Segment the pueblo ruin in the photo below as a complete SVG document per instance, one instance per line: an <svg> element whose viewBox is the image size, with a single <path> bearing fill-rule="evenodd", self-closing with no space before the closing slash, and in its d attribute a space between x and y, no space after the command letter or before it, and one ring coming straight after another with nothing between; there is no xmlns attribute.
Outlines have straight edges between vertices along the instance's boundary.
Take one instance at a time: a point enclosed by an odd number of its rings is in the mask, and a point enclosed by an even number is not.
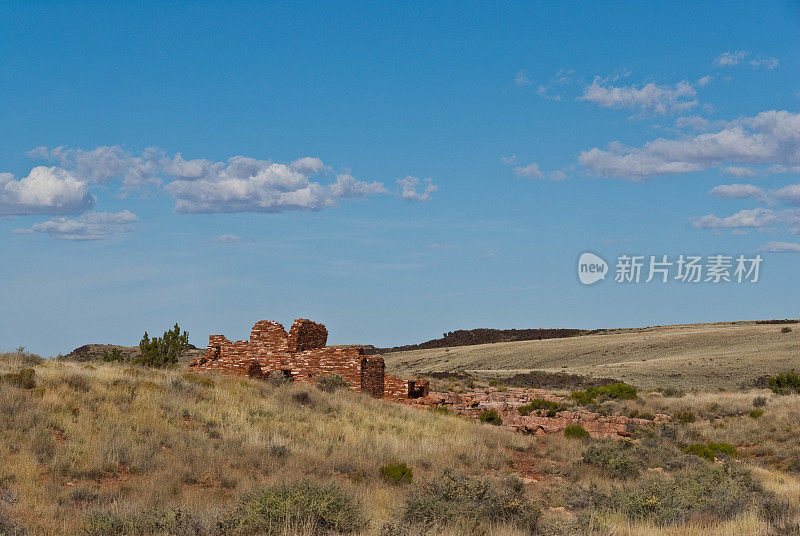
<svg viewBox="0 0 800 536"><path fill-rule="evenodd" d="M232 342L222 335L210 335L206 354L188 365L195 370L216 371L223 373L266 379L274 375L281 375L290 381L312 383L320 376L334 373L342 376L352 390L366 393L374 397L403 401L428 396L428 380L406 380L386 375L383 358L372 355L364 355L363 348L356 346L326 347L328 333L325 325L306 319L296 319L287 334L281 323L264 320L257 322L252 328L249 340Z"/></svg>

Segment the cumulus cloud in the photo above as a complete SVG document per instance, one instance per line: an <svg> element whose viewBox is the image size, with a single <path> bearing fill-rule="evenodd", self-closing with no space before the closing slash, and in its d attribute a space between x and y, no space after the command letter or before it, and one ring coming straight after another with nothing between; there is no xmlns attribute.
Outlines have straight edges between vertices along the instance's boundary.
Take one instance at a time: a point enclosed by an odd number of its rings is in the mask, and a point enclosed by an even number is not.
<svg viewBox="0 0 800 536"><path fill-rule="evenodd" d="M313 175L321 172L330 170L330 167L325 165L322 160L316 157L304 157L294 161L290 164L291 168L297 171L308 174Z"/></svg>
<svg viewBox="0 0 800 536"><path fill-rule="evenodd" d="M421 180L417 177L407 176L406 177L397 181L401 188L399 196L403 199L414 201L427 201L431 199L431 194L438 190L438 186L432 183L432 179L428 178ZM417 189L424 184L424 188L421 192Z"/></svg>
<svg viewBox="0 0 800 536"><path fill-rule="evenodd" d="M95 198L89 193L87 183L79 179L69 171L56 167L37 166L33 168L27 176L18 180L11 173L0 173L0 215L63 214L74 214L89 210L94 204Z"/></svg>
<svg viewBox="0 0 800 536"><path fill-rule="evenodd" d="M240 241L240 236L233 234L223 234L215 237L214 241L218 243L236 243Z"/></svg>
<svg viewBox="0 0 800 536"><path fill-rule="evenodd" d="M760 248L761 251L766 252L782 253L791 252L800 252L800 244L796 243L783 242L777 241L771 241L766 244Z"/></svg>
<svg viewBox="0 0 800 536"><path fill-rule="evenodd" d="M367 183L357 180L348 174L337 175L335 183L327 185L309 180L307 165L300 171L290 165L238 156L229 159L226 163L214 163L203 177L186 180L175 180L165 185L164 190L176 200L176 211L183 213L253 212L275 212L289 210L315 210L335 205L342 198L362 197L386 192L385 187L379 182Z"/></svg>
<svg viewBox="0 0 800 536"><path fill-rule="evenodd" d="M28 153L32 158L39 158L58 163L63 168L67 168L83 181L90 183L103 183L117 177L122 177L124 191L130 191L145 188L146 186L159 184L158 175L164 163L164 152L156 148L148 148L140 156L133 156L119 146L101 146L89 151L62 147L48 148L41 145ZM179 165L184 162L179 153L176 157Z"/></svg>
<svg viewBox="0 0 800 536"><path fill-rule="evenodd" d="M72 219L61 217L34 224L29 228L17 229L15 233L23 234L44 233L55 239L79 241L104 239L114 232L129 232L133 230L133 224L138 220L135 214L127 210L115 213L100 212L96 213L87 213Z"/></svg>
<svg viewBox="0 0 800 536"><path fill-rule="evenodd" d="M735 198L739 199L746 198L750 198L759 199L764 197L766 192L762 188L749 184L732 184L730 185L720 185L713 188L709 193L713 196L723 198Z"/></svg>
<svg viewBox="0 0 800 536"><path fill-rule="evenodd" d="M743 117L731 122L721 130L673 140L661 138L649 142L639 148L625 146L615 141L605 150L594 148L580 153L579 161L592 175L640 180L659 175L685 173L702 170L726 164L770 164L790 167L800 165L800 114L774 110L764 112L752 117Z"/></svg>
<svg viewBox="0 0 800 536"><path fill-rule="evenodd" d="M164 191L175 199L175 210L184 213L242 212L272 212L288 210L315 210L335 205L340 199L362 197L388 193L381 182L361 182L348 173L337 174L334 182L326 184L310 179L315 175L331 170L317 157L303 157L288 163L280 163L237 155L222 162L203 159L186 159L179 153L171 156L159 148L148 148L139 155L133 155L119 146L105 146L89 151L78 149L39 147L30 152L31 156L56 162L86 183L103 183L115 178L122 178L123 193L155 187L163 187ZM429 184L417 198L427 200L436 187Z"/></svg>
<svg viewBox="0 0 800 536"><path fill-rule="evenodd" d="M727 67L734 66L745 63L746 58L750 57L751 59L746 61L747 64L755 68L764 68L768 70L774 69L778 66L779 62L777 58L760 55L755 57L747 51L741 50L737 51L724 52L714 59L714 65L718 67Z"/></svg>
<svg viewBox="0 0 800 536"><path fill-rule="evenodd" d="M537 163L532 163L526 166L519 166L515 167L513 171L516 177L523 178L534 178L539 179L544 177L544 173L540 169Z"/></svg>
<svg viewBox="0 0 800 536"><path fill-rule="evenodd" d="M581 99L606 108L624 108L636 110L645 113L656 113L661 115L671 112L685 111L697 105L696 91L690 83L682 81L672 86L667 86L648 83L641 87L633 86L622 86L604 85L604 81L596 77L590 86L585 87Z"/></svg>

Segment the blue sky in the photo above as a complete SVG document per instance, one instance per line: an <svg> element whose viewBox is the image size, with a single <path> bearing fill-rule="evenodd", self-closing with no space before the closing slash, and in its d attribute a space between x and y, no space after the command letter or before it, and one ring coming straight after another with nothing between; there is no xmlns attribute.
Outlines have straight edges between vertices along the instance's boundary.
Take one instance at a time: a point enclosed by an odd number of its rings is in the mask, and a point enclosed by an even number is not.
<svg viewBox="0 0 800 536"><path fill-rule="evenodd" d="M460 328L609 327L798 316L800 247L800 7L795 3L423 3L86 3L2 4L0 44L0 254L5 306L0 311L0 348L24 347L50 356L92 342L136 344L144 331L160 333L177 321L201 347L211 332L244 339L255 320L309 317L329 325L330 343L404 344L441 336L442 332ZM615 284L610 278L590 287L578 283L576 260L583 251L594 251L613 264L618 255L763 255L758 284Z"/></svg>

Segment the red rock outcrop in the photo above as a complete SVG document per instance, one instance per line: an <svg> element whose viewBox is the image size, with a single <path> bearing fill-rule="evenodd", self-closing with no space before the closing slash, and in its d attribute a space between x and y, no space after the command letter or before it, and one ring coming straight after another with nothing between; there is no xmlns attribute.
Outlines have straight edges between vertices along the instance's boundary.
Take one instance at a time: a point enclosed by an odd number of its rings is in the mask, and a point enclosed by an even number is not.
<svg viewBox="0 0 800 536"><path fill-rule="evenodd" d="M427 396L407 401L415 406L445 407L454 412L477 420L481 412L486 409L495 409L503 420L503 426L511 430L527 434L539 435L550 433L561 433L569 425L581 425L592 437L627 437L631 435L631 425L645 425L653 421L646 419L615 415L602 415L584 410L568 411L558 411L554 417L534 414L523 416L518 411L519 406L529 403L534 399L543 399L557 401L565 398L546 391L537 389L515 388L500 391L492 388L462 393L440 392L429 392ZM660 422L670 419L667 415L655 415L655 421Z"/></svg>

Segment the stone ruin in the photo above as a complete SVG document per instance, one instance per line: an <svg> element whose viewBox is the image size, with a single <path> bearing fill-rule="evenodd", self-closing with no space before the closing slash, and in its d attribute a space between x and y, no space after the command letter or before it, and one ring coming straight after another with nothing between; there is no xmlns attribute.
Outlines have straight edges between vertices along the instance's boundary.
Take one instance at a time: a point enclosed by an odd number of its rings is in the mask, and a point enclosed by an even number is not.
<svg viewBox="0 0 800 536"><path fill-rule="evenodd" d="M356 346L326 347L328 331L324 325L305 319L296 319L287 334L281 323L263 320L256 323L252 329L249 341L229 341L224 335L210 335L206 353L189 364L192 369L266 379L274 375L283 375L286 379L296 382L314 383L319 376L334 373L341 375L352 390L369 394L374 397L403 401L428 396L428 380L406 380L386 375L383 357L372 355L364 355L363 348Z"/></svg>

